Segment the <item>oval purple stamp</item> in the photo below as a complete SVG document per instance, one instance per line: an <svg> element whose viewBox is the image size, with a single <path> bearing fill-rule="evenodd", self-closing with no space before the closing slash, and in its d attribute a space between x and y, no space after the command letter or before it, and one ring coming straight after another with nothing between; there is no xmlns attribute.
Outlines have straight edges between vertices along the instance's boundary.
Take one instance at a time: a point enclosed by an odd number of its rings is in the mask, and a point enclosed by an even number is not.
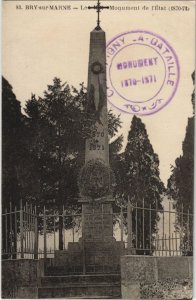
<svg viewBox="0 0 196 300"><path fill-rule="evenodd" d="M157 34L143 30L136 30L123 33L117 36L108 43L106 50L108 68L107 69L107 94L108 100L113 106L122 111L127 113L141 115L149 115L157 112L169 103L173 97L177 89L180 71L178 59L174 50L166 40Z"/></svg>

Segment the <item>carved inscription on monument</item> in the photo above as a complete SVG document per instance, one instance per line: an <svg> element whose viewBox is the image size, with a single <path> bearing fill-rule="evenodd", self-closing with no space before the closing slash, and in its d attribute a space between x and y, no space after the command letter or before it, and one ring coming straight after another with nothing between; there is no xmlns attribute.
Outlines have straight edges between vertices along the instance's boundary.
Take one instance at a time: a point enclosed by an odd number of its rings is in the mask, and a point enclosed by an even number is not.
<svg viewBox="0 0 196 300"><path fill-rule="evenodd" d="M95 205L91 204L87 204L85 205L84 214L84 239L87 241L96 241L101 240L103 242L104 238L111 237L113 234L113 227L111 210L111 206L107 204L103 204Z"/></svg>
<svg viewBox="0 0 196 300"><path fill-rule="evenodd" d="M105 144L104 136L105 136L104 130L100 131L101 130L96 130L93 134L91 139L89 141L89 149L90 151L95 150L101 151L105 150L104 144Z"/></svg>

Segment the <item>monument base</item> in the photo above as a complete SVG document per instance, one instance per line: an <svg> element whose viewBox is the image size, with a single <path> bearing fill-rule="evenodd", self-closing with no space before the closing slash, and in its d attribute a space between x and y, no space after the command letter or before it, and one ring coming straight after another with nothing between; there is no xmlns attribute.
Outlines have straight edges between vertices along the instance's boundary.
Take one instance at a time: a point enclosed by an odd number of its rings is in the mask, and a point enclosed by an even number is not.
<svg viewBox="0 0 196 300"><path fill-rule="evenodd" d="M113 214L112 203L114 202L113 197L109 196L107 197L94 200L82 199L82 213L83 221L82 240L83 250L85 254L85 258L86 272L117 272L120 267L120 255L124 247L121 242L117 242L113 236Z"/></svg>
<svg viewBox="0 0 196 300"><path fill-rule="evenodd" d="M125 254L125 243L116 240L113 236L113 214L112 205L113 199L109 198L102 198L97 200L91 201L87 199L82 199L82 238L80 238L79 242L69 242L67 251L56 252L55 256L56 262L59 266L63 264L67 266L70 273L120 273L120 256Z"/></svg>
<svg viewBox="0 0 196 300"><path fill-rule="evenodd" d="M70 274L76 273L80 274L101 273L120 273L120 256L126 253L125 245L119 241L115 241L115 238L109 246L107 243L99 244L89 243L85 249L83 246L82 239L78 242L73 243L73 242L68 243L68 250L55 250L55 256L53 264L57 270L59 267L59 271L63 273Z"/></svg>
<svg viewBox="0 0 196 300"><path fill-rule="evenodd" d="M120 273L120 256L124 254L124 251L122 251L122 243L114 240L110 245L106 243L99 244L91 242L87 244L86 243L84 248L81 240L77 243L69 243L68 246L69 259L70 265L74 266L75 271L83 270L83 272L88 273Z"/></svg>

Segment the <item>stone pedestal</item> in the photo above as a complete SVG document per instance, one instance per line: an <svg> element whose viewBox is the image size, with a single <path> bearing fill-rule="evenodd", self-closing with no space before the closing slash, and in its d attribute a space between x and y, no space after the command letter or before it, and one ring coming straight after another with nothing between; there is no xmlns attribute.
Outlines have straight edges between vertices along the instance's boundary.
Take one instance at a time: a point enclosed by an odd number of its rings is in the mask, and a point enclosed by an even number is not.
<svg viewBox="0 0 196 300"><path fill-rule="evenodd" d="M82 213L83 219L82 238L83 250L85 254L85 267L87 272L115 272L119 271L120 265L120 256L124 247L121 242L117 242L113 236L113 212L112 207L113 199L101 199L93 201L82 201Z"/></svg>
<svg viewBox="0 0 196 300"><path fill-rule="evenodd" d="M112 210L113 199L109 197L94 200L86 199L79 200L82 204L82 236L79 240L79 242L68 242L68 250L58 251L55 252L55 263L54 261L55 272L59 274L78 274L109 273L111 274L120 273L120 257L125 254L125 244L119 241L117 242L113 236L113 208Z"/></svg>
<svg viewBox="0 0 196 300"><path fill-rule="evenodd" d="M110 243L113 241L113 223L112 204L113 200L110 200L105 202L99 201L90 201L86 203L84 201L82 204L83 226L83 238L86 244L89 242L90 243L94 242L95 243L105 242Z"/></svg>

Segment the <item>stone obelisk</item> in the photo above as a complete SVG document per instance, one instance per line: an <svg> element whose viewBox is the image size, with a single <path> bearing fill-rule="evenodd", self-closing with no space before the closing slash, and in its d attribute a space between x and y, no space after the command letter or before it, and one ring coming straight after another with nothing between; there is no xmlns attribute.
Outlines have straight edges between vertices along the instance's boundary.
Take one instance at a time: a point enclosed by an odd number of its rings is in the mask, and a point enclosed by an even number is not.
<svg viewBox="0 0 196 300"><path fill-rule="evenodd" d="M101 29L95 29L90 33L90 48L89 55L88 78L88 98L87 109L90 113L94 114L96 122L95 126L95 130L92 135L92 137L86 140L85 155L85 162L86 162L92 159L100 159L104 161L109 166L109 155L108 132L107 109L106 84L106 49L105 32Z"/></svg>
<svg viewBox="0 0 196 300"><path fill-rule="evenodd" d="M113 236L112 186L114 181L114 177L109 165L108 121L107 116L106 76L106 46L105 33L100 27L99 14L100 10L107 7L101 6L99 0L97 6L88 7L97 9L98 14L97 27L90 33L90 46L88 72L87 105L87 111L94 117L95 123L92 129L91 136L86 140L85 149L85 164L81 171L79 185L81 194L82 210L82 235L83 247L85 258L86 272L113 272L118 268L120 251L119 250L120 244L116 242Z"/></svg>

